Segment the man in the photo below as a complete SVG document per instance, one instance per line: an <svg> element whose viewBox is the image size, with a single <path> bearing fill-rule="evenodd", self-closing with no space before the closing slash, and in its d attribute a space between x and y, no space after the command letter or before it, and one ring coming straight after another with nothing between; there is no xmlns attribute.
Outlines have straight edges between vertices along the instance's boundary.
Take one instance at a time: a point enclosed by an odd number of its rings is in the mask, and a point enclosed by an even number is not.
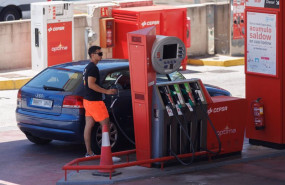
<svg viewBox="0 0 285 185"><path fill-rule="evenodd" d="M100 123L102 127L107 124L109 128L109 115L106 107L104 101L103 103L102 94L116 94L118 90L114 89L105 89L100 86L100 79L99 70L97 66L98 62L102 59L103 54L101 51L101 47L97 46L91 46L88 51L90 59L90 63L86 67L83 73L84 89L85 93L83 103L85 110L85 115L86 123L84 131L84 137L86 148L86 153L85 157L95 156L91 148L91 132L94 125L95 121Z"/></svg>

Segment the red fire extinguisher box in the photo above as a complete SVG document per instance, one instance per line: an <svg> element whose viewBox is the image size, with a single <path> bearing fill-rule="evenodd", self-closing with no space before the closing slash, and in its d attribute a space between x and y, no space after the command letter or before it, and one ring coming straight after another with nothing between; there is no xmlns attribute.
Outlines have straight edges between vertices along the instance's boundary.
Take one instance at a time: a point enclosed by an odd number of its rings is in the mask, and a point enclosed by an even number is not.
<svg viewBox="0 0 285 185"><path fill-rule="evenodd" d="M246 131L246 135L249 139L250 143L255 144L260 144L276 148L285 148L285 124L284 120L285 110L285 91L284 86L285 80L284 71L284 38L283 34L284 30L285 8L285 1L260 1L248 0L246 3L246 7L245 11L246 17L245 60L246 62L245 70L246 78L246 97L248 101Z"/></svg>
<svg viewBox="0 0 285 185"><path fill-rule="evenodd" d="M161 5L156 6L145 6L139 7L123 8L113 9L113 17L115 20L115 31L116 29L115 38L115 46L113 49L113 58L119 58L128 59L127 38L127 33L148 27L152 26L156 26L156 34L159 35L171 36L175 36L179 38L187 45L187 25L187 9L183 8Z"/></svg>

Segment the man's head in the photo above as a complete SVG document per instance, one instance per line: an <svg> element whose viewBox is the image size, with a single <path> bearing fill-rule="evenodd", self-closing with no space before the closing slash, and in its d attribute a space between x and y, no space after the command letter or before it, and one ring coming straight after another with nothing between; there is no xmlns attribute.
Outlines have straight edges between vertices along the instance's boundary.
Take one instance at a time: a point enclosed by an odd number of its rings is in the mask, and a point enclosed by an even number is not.
<svg viewBox="0 0 285 185"><path fill-rule="evenodd" d="M91 61L93 62L97 62L101 60L103 55L103 53L101 51L101 47L97 46L91 46L88 51L89 56Z"/></svg>

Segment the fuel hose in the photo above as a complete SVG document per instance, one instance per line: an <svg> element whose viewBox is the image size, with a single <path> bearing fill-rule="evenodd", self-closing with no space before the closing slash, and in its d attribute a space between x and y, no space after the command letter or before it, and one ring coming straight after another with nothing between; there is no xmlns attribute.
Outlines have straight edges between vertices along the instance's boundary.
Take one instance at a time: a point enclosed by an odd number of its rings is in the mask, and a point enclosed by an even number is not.
<svg viewBox="0 0 285 185"><path fill-rule="evenodd" d="M128 141L134 145L135 145L135 143L126 133L122 128L119 123L115 114L114 110L114 106L116 103L119 97L119 89L117 85L118 81L122 76L121 74L116 80L114 84L110 87L112 87L118 90L116 98L114 100L114 96L112 96L112 101L110 102L112 102L110 107L112 114L113 117L115 122L117 125L119 129L123 135Z"/></svg>

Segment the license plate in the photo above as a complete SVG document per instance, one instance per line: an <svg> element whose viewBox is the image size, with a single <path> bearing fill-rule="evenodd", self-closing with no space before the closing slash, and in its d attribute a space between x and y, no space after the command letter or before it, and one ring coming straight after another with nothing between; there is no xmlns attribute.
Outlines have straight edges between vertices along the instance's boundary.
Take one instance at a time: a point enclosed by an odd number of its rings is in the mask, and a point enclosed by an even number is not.
<svg viewBox="0 0 285 185"><path fill-rule="evenodd" d="M51 100L47 100L35 98L32 98L32 102L31 105L41 107L47 108L51 108L52 106L52 101Z"/></svg>

